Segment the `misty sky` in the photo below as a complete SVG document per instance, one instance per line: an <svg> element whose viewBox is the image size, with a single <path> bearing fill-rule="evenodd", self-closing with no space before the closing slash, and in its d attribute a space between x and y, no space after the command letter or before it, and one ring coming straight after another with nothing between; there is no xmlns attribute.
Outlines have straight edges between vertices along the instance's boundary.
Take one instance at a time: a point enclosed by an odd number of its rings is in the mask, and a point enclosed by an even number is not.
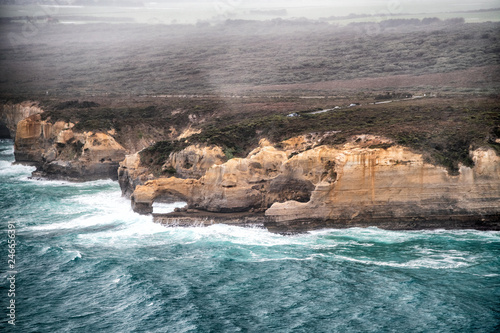
<svg viewBox="0 0 500 333"><path fill-rule="evenodd" d="M186 1L172 0L155 0L153 1L143 1L146 3L170 4L179 3L194 2L217 5L217 4L235 7L301 7L313 6L336 7L357 7L382 6L392 7L399 6L411 8L416 8L423 6L430 11L434 11L433 7L438 7L449 6L450 10L466 8L477 9L491 8L500 7L500 0L482 0L478 1L468 0L352 0L348 1L342 0L190 0Z"/></svg>
<svg viewBox="0 0 500 333"><path fill-rule="evenodd" d="M128 0L124 3L117 0L66 0L66 4L81 4L86 2L103 3L108 4L113 1L117 4L129 3L131 8L91 6L67 8L56 6L47 6L47 4L65 3L61 0L47 1L39 2L40 6L32 5L33 15L42 15L46 12L50 15L69 17L92 15L114 17L128 17L139 23L187 23L191 24L203 21L216 22L228 19L236 19L265 20L279 17L288 19L299 18L317 19L331 17L343 17L353 14L370 15L376 17L387 17L392 15L409 14L430 14L450 12L467 11L495 8L500 8L500 0L357 0L207 0ZM15 16L26 15L31 12L16 9L2 8L1 16ZM494 17L490 16L486 19L497 21ZM469 22L475 22L473 17Z"/></svg>
<svg viewBox="0 0 500 333"><path fill-rule="evenodd" d="M229 0L190 0L186 1L172 0L157 0L153 1L143 1L146 7L175 9L181 7L190 9L193 16L198 16L201 11L224 15L233 14L233 18L248 18L236 15L243 12L254 9L266 10L279 9L288 9L288 18L297 17L303 17L315 19L320 17L339 16L345 16L351 14L366 14L378 16L383 16L401 14L433 13L476 10L481 9L500 8L500 0L481 0L477 1L469 0L352 0L348 1L342 0Z"/></svg>
<svg viewBox="0 0 500 333"><path fill-rule="evenodd" d="M316 7L325 9L324 16L329 16L336 13L339 15L347 15L351 13L358 14L367 14L376 15L409 13L413 14L418 13L433 13L455 11L463 11L494 8L500 8L500 0L481 0L477 1L469 0L352 0L348 1L342 0L231 0L190 0L186 1L172 0L157 0L153 1L144 1L145 5L153 7L178 6L188 6L199 9L203 7L207 8L211 7L223 12L240 11L247 9L288 9L293 16L299 15L302 8L306 9ZM305 9L302 16L307 17L309 13Z"/></svg>

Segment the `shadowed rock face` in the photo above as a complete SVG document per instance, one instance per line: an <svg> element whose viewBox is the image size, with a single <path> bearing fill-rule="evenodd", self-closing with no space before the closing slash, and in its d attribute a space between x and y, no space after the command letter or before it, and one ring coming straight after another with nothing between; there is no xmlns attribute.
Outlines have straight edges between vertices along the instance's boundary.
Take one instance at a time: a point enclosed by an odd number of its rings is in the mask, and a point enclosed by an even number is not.
<svg viewBox="0 0 500 333"><path fill-rule="evenodd" d="M140 164L140 157L138 153L134 153L126 156L124 160L120 164L118 170L118 179L122 193L125 197L130 197L138 185L143 185L146 181L154 179L154 175L150 174L148 169Z"/></svg>
<svg viewBox="0 0 500 333"><path fill-rule="evenodd" d="M233 159L223 164L211 166L200 179L158 178L137 187L132 196L134 210L141 213L152 213L152 202L161 196L188 202L188 211L181 214L184 225L192 211L193 221L204 214L247 212L265 212L265 225L269 230L277 232L294 232L326 227L377 226L390 229L451 228L475 227L481 229L500 229L500 159L492 149L479 149L471 153L475 163L475 168L461 167L459 176L451 176L444 168L425 163L422 156L399 146L371 149L365 141L373 142L373 138L359 138L339 149L327 146L320 146L294 154L264 144L252 152L244 159Z"/></svg>
<svg viewBox="0 0 500 333"><path fill-rule="evenodd" d="M15 143L15 154L16 162L34 165L38 168L33 174L34 177L42 177L52 179L61 179L75 181L82 181L111 178L116 180L119 162L125 158L125 150L109 133L91 132L80 133L73 131L74 124L60 121L53 123L47 120L42 120L40 114L35 114L18 122Z"/></svg>
<svg viewBox="0 0 500 333"><path fill-rule="evenodd" d="M4 123L0 123L0 139L9 139L11 138L11 134L9 129Z"/></svg>
<svg viewBox="0 0 500 333"><path fill-rule="evenodd" d="M43 110L39 107L37 102L26 101L24 102L15 104L9 103L0 105L0 138L8 138L15 139L16 135L17 127L18 122L32 115L36 114L43 113Z"/></svg>

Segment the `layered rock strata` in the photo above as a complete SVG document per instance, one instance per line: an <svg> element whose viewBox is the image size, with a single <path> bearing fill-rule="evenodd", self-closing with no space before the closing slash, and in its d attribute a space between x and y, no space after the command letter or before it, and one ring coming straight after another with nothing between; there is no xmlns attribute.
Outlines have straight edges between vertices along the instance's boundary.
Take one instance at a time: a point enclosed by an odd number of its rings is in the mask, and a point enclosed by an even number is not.
<svg viewBox="0 0 500 333"><path fill-rule="evenodd" d="M273 204L266 212L266 226L269 230L278 232L301 231L318 228L335 227L376 226L387 229L466 228L500 230L500 159L492 149L479 149L472 152L475 168L461 167L459 175L451 177L444 168L425 163L421 155L415 154L402 147L392 147L387 149L349 149L335 152L338 168L338 175L334 182L318 182L311 196L311 200L306 203L291 201Z"/></svg>
<svg viewBox="0 0 500 333"><path fill-rule="evenodd" d="M126 151L112 136L113 132L106 133L98 132L80 132L74 131L74 124L60 121L53 123L48 120L42 120L41 114L35 114L20 121L17 126L15 142L15 162L34 165L38 169L33 173L33 177L40 177L52 179L61 179L75 181L83 181L109 178L114 180L118 178L117 171L118 165L125 157Z"/></svg>
<svg viewBox="0 0 500 333"><path fill-rule="evenodd" d="M273 202L291 200L307 202L314 188L313 180L323 177L319 173L323 173L323 169L316 168L299 173L291 167L283 166L288 158L287 153L270 146L256 148L246 159L236 158L232 159L221 165L215 164L206 171L205 175L198 179L182 179L174 177L151 180L136 188L131 198L134 210L140 213L152 213L152 202L158 199L165 201L170 199L188 202L188 208L217 213L254 212L264 212Z"/></svg>
<svg viewBox="0 0 500 333"><path fill-rule="evenodd" d="M392 146L388 148L369 148L388 141L361 136L341 148L319 146L299 152L283 143L284 151L266 144L251 152L245 159L234 158L223 164L211 166L200 179L162 178L146 181L144 185L138 185L131 197L133 209L138 213L151 214L154 201L187 201L188 209L180 215L155 215L155 220L172 225L177 217L186 226L191 216L193 224L199 223L201 217L206 216L205 220L224 221L229 214L240 213L265 214L264 224L269 230L277 232L295 232L327 227L376 226L392 229L453 228L500 229L500 159L492 149L483 148L471 152L475 165L472 169L462 165L458 176L451 176L444 168L426 163L422 156L400 146Z"/></svg>

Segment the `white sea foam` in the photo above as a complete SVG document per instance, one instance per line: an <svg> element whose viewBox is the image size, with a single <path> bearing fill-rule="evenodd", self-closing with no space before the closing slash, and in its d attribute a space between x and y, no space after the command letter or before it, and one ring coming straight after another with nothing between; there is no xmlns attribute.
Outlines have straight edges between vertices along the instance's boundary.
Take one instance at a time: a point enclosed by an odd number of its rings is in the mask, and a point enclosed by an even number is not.
<svg viewBox="0 0 500 333"><path fill-rule="evenodd" d="M115 222L115 218L113 214L109 214L105 215L101 215L97 216L93 215L87 215L65 222L61 222L42 225L33 226L26 228L27 230L40 231L58 230L69 229L79 229L91 227L99 225L103 225L110 224Z"/></svg>
<svg viewBox="0 0 500 333"><path fill-rule="evenodd" d="M9 147L1 149L0 151L0 155L7 156L12 156L14 153L14 148L13 146L9 146Z"/></svg>
<svg viewBox="0 0 500 333"><path fill-rule="evenodd" d="M431 230L427 230L409 231L409 233L419 234L422 238L426 238L433 235L446 237L450 237L458 241L463 241L483 239L490 238L500 241L500 231L483 231L472 229L456 229L452 230L442 229L435 229Z"/></svg>
<svg viewBox="0 0 500 333"><path fill-rule="evenodd" d="M95 233L87 235L80 235L81 239L106 240L115 243L121 243L125 240L129 240L134 238L141 239L145 236L148 236L160 233L166 233L167 229L161 225L153 222L150 216L138 216L134 221L122 224L118 227L108 231Z"/></svg>
<svg viewBox="0 0 500 333"><path fill-rule="evenodd" d="M401 243L420 237L421 236L405 231L395 231L385 230L374 227L369 227L367 228L332 229L324 229L311 231L310 234L320 237L330 236L337 237L346 237L354 239L355 241L367 243L384 243L388 244Z"/></svg>
<svg viewBox="0 0 500 333"><path fill-rule="evenodd" d="M260 262L279 261L310 261L315 259L319 256L315 255L312 255L314 256L310 256L303 258L284 257L278 258L260 258L252 260L249 261L253 262Z"/></svg>
<svg viewBox="0 0 500 333"><path fill-rule="evenodd" d="M229 243L251 246L265 246L267 247L289 245L302 245L309 244L309 240L303 237L285 236L268 232L266 229L260 228L250 228L220 224L217 224L206 227L196 228L178 228L178 230L183 236L191 238L195 240L222 241L231 242Z"/></svg>
<svg viewBox="0 0 500 333"><path fill-rule="evenodd" d="M187 204L186 202L182 202L166 203L155 202L154 204L153 202L153 213L156 214L164 214L168 213L173 212L175 208L181 208L186 206Z"/></svg>
<svg viewBox="0 0 500 333"><path fill-rule="evenodd" d="M442 254L444 255L438 255L427 257L423 257L405 262L383 261L365 259L361 259L339 255L334 255L335 258L347 261L356 262L368 265L385 266L401 268L409 268L413 269L419 268L442 269L451 269L463 267L467 267L473 265L477 258L473 256L468 258L449 254L448 255Z"/></svg>
<svg viewBox="0 0 500 333"><path fill-rule="evenodd" d="M98 186L115 185L118 183L110 179L103 180L99 180L84 182L73 182L62 180L54 180L34 178L25 178L24 180L32 183L36 185L47 187L65 187L86 188L86 187L90 188ZM32 171L36 170L33 167Z"/></svg>
<svg viewBox="0 0 500 333"><path fill-rule="evenodd" d="M73 253L75 254L75 258L74 256L73 260L77 258L82 258L82 255L80 251L74 251Z"/></svg>
<svg viewBox="0 0 500 333"><path fill-rule="evenodd" d="M30 176L31 174L36 168L32 166L21 165L19 164L14 164L10 162L6 161L0 161L0 176L14 176L21 175L25 176L23 178Z"/></svg>
<svg viewBox="0 0 500 333"><path fill-rule="evenodd" d="M110 213L121 214L131 212L130 200L122 197L120 191L114 188L102 190L97 192L95 192L91 185L88 185L88 193L83 189L84 193L67 199L67 201L71 202L77 205L88 207L89 211L98 209L104 213ZM104 182L98 185L106 184Z"/></svg>
<svg viewBox="0 0 500 333"><path fill-rule="evenodd" d="M111 189L96 192L91 187L98 185L108 185L107 181L100 181L93 184L87 184L89 194L76 195L62 200L68 205L66 209L68 215L80 212L88 212L84 215L64 222L56 222L48 224L32 226L26 229L42 231L65 229L78 229L91 227L101 225L118 225L125 222L138 215L133 212L130 206L130 201L122 197L119 190ZM148 221L152 220L149 217Z"/></svg>

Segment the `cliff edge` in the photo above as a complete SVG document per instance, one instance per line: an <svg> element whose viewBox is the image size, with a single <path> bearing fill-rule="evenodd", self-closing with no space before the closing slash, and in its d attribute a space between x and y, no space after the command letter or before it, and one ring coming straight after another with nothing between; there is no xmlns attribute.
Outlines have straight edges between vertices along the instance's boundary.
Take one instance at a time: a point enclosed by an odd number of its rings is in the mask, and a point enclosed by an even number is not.
<svg viewBox="0 0 500 333"><path fill-rule="evenodd" d="M143 214L153 213L152 205L156 201L187 201L187 209L167 215L154 214L156 221L167 224L182 220L184 226L192 215L193 225L205 217L206 223L228 222L233 214L243 214L266 217L259 219L270 230L276 232L296 232L328 227L375 226L391 229L453 228L500 229L500 159L492 149L482 148L472 151L471 156L475 163L474 167L461 166L458 175L450 175L445 168L426 163L421 155L399 145L391 145L388 139L364 135L356 137L341 147L300 145L303 140L299 137L280 144L280 150L263 139L260 146L244 158L234 158L222 164L211 166L201 178L162 177L148 181L136 187L131 196L133 210Z"/></svg>

